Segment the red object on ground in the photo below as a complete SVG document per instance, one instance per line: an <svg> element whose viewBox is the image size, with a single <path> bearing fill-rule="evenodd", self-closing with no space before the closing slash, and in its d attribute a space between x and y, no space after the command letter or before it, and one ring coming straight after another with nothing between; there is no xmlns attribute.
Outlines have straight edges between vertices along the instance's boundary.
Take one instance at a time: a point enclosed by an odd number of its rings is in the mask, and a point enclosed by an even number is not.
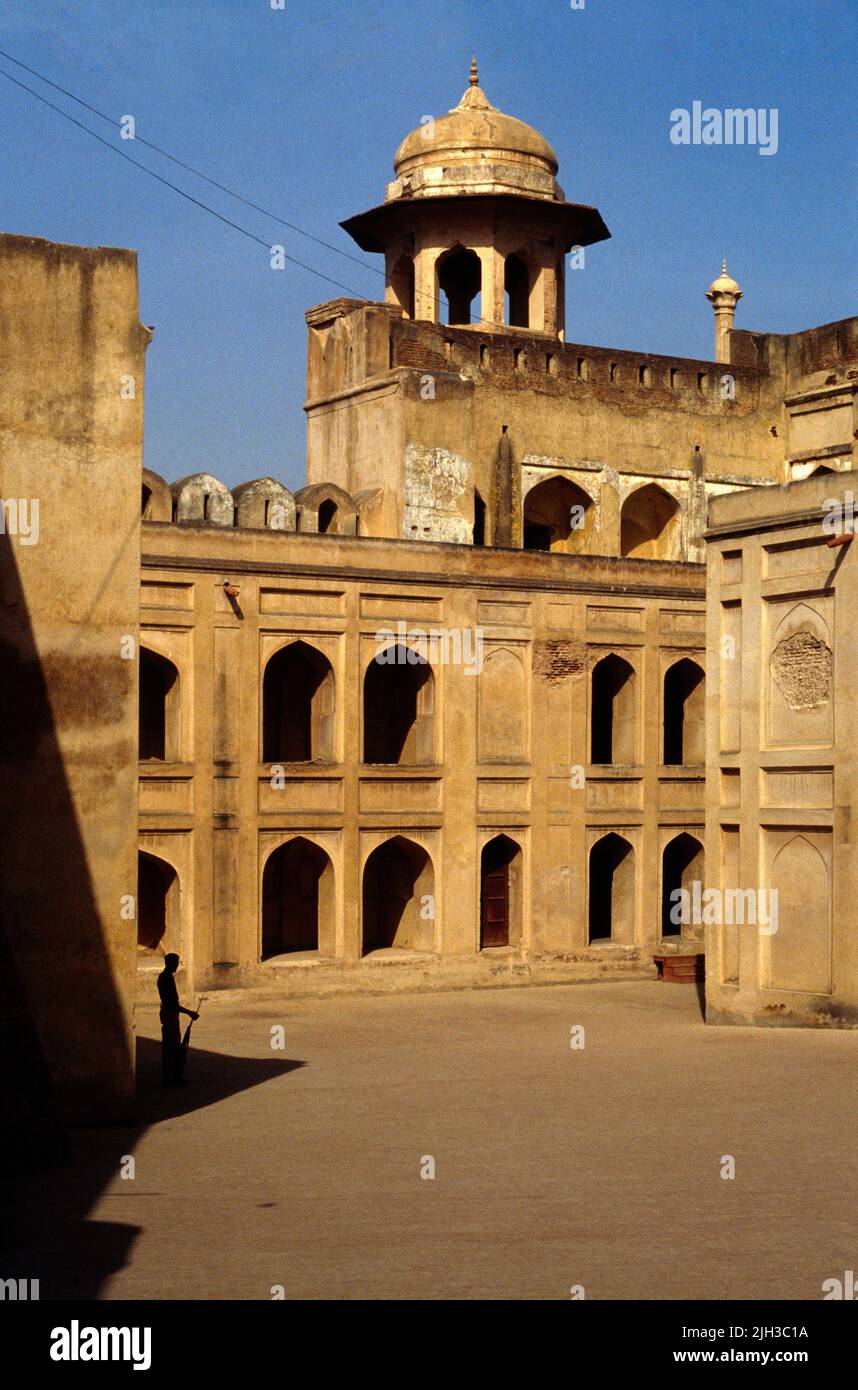
<svg viewBox="0 0 858 1390"><path fill-rule="evenodd" d="M679 954L673 953L655 954L653 958L659 970L659 978L665 982L686 983L694 984L703 980L705 973L705 955L698 953Z"/></svg>

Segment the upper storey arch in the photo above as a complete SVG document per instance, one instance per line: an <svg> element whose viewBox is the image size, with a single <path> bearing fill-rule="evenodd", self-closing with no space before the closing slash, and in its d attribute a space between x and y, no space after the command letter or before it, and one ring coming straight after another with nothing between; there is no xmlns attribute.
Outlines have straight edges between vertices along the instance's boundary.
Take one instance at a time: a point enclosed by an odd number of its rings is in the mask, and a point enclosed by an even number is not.
<svg viewBox="0 0 858 1390"><path fill-rule="evenodd" d="M677 560L681 558L681 511L679 503L662 488L653 482L637 488L626 497L621 509L621 553L623 557L644 559Z"/></svg>

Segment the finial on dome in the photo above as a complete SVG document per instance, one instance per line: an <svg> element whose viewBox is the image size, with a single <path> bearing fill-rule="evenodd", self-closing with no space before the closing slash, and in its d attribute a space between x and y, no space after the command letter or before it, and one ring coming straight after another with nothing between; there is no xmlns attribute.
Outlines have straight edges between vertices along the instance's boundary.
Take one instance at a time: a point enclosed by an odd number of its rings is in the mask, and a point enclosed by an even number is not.
<svg viewBox="0 0 858 1390"><path fill-rule="evenodd" d="M727 260L725 256L722 261L722 269L720 275L710 285L707 295L711 298L713 294L722 294L735 295L737 299L743 296L738 284L729 274L727 268Z"/></svg>
<svg viewBox="0 0 858 1390"><path fill-rule="evenodd" d="M462 96L457 107L451 110L494 110L480 86L478 72L477 59L473 56L470 67L469 84Z"/></svg>

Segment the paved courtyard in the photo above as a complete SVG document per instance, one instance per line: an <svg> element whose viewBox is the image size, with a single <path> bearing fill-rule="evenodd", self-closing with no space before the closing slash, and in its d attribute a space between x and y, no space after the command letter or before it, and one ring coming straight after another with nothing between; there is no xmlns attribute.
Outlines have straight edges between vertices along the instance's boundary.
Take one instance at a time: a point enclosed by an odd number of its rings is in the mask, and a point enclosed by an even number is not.
<svg viewBox="0 0 858 1390"><path fill-rule="evenodd" d="M858 1267L858 1130L854 1107L858 1033L705 1028L694 988L638 982L298 1002L247 992L209 996L195 1030L186 1089L162 1093L158 1083L157 1012L150 1003L141 1007L138 1128L77 1134L72 1167L26 1181L10 1273L43 1277L43 1297L266 1299L278 1284L291 1299L567 1299L572 1285L583 1285L588 1299L820 1298L822 1280ZM724 1155L735 1158L735 1180L721 1178ZM571 1029L584 1027L585 1048L570 1048ZM271 1049L272 1029L285 1030L285 1050ZM135 1160L134 1179L120 1177L123 1156ZM435 1179L420 1178L427 1156L435 1160Z"/></svg>

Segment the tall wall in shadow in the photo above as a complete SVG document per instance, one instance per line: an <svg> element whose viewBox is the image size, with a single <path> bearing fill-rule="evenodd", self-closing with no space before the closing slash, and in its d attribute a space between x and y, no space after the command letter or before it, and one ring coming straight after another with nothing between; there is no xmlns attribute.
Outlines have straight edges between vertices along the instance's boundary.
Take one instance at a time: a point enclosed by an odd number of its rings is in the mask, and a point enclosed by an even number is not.
<svg viewBox="0 0 858 1390"><path fill-rule="evenodd" d="M136 255L128 250L77 248L24 237L0 236L0 671L0 818L0 920L14 971L4 972L0 1016L27 1022L31 1042L0 1081L3 1091L23 1095L46 1070L62 1114L74 1120L107 1120L127 1115L133 1095L133 1015L136 942L138 609L144 357L150 334L138 321Z"/></svg>

